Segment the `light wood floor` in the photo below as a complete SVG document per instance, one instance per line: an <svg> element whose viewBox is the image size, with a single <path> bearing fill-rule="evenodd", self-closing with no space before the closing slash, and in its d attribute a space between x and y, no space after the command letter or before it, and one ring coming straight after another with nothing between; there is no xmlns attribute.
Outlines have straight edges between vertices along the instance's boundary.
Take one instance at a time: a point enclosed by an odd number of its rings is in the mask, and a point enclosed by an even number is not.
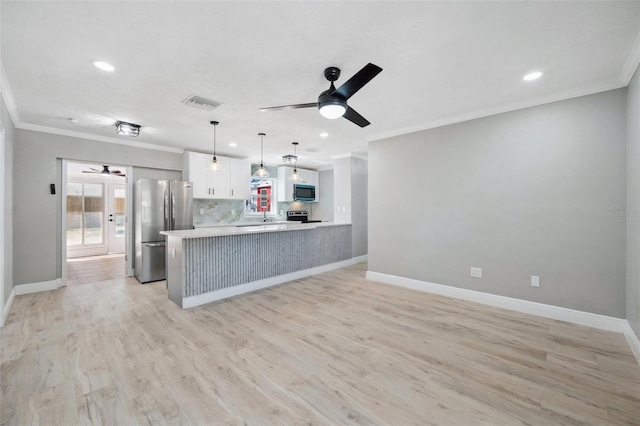
<svg viewBox="0 0 640 426"><path fill-rule="evenodd" d="M120 278L126 277L125 261L125 254L110 254L108 255L73 258L67 260L67 285L72 286L83 284L93 283Z"/></svg>
<svg viewBox="0 0 640 426"><path fill-rule="evenodd" d="M239 297L183 311L167 299L164 282L142 285L131 279L69 287L52 292L18 296L1 335L1 424L71 425L76 424L149 424L258 425L281 424L475 425L578 425L640 424L640 370L622 334L611 333L367 281L364 277L366 265L361 264Z"/></svg>

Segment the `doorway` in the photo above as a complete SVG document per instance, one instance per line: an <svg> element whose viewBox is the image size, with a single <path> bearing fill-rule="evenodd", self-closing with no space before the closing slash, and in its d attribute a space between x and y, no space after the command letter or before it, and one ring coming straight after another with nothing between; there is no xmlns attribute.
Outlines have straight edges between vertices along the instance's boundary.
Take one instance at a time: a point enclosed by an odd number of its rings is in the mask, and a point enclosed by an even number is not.
<svg viewBox="0 0 640 426"><path fill-rule="evenodd" d="M127 200L126 167L115 165L108 165L63 161L63 207L63 237L64 243L63 282L70 286L110 280L127 276L126 260L127 238Z"/></svg>

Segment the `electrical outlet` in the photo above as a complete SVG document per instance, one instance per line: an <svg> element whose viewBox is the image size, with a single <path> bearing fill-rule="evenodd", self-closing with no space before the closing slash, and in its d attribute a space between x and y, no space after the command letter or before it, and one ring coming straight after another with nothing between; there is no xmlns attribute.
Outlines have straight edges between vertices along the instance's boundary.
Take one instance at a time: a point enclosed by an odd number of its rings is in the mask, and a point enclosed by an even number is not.
<svg viewBox="0 0 640 426"><path fill-rule="evenodd" d="M532 274L531 279L531 286L534 287L540 287L540 277L538 276L533 276Z"/></svg>
<svg viewBox="0 0 640 426"><path fill-rule="evenodd" d="M202 208L199 209L199 214L202 215L204 214L204 209Z"/></svg>
<svg viewBox="0 0 640 426"><path fill-rule="evenodd" d="M470 269L470 273L471 277L478 278L482 278L482 269L477 267L471 267Z"/></svg>

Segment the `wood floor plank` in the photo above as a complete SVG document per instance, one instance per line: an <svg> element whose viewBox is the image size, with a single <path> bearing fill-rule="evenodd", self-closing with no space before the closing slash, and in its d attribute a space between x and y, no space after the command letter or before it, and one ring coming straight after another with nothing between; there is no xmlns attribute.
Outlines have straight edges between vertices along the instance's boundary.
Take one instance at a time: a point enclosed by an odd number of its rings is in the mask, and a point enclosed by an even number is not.
<svg viewBox="0 0 640 426"><path fill-rule="evenodd" d="M622 335L365 280L366 264L359 264L184 311L168 300L164 282L142 285L132 278L121 278L16 297L6 325L0 332L0 425L40 424L65 426L78 424L151 425L271 425L335 424L420 425L640 425L640 368Z"/></svg>

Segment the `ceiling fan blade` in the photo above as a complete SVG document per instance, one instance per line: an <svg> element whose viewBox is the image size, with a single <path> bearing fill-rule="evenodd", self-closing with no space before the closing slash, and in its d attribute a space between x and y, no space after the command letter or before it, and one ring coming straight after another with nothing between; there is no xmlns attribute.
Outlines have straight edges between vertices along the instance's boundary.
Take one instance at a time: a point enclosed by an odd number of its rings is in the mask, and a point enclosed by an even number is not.
<svg viewBox="0 0 640 426"><path fill-rule="evenodd" d="M347 107L347 109L343 117L361 127L365 127L369 125L371 123L353 109L351 107Z"/></svg>
<svg viewBox="0 0 640 426"><path fill-rule="evenodd" d="M123 173L119 170L113 170L109 172L112 174L121 174Z"/></svg>
<svg viewBox="0 0 640 426"><path fill-rule="evenodd" d="M98 171L82 171L82 173L101 173Z"/></svg>
<svg viewBox="0 0 640 426"><path fill-rule="evenodd" d="M350 79L332 93L337 94L345 99L348 99L382 71L383 69L371 63L369 63L354 75Z"/></svg>
<svg viewBox="0 0 640 426"><path fill-rule="evenodd" d="M100 172L100 170L90 167L89 168L89 169L95 171L96 172Z"/></svg>
<svg viewBox="0 0 640 426"><path fill-rule="evenodd" d="M318 108L318 104L319 103L315 102L313 103L299 104L289 105L279 106L273 107L261 108L258 110L264 112L267 111L274 111L292 109L297 109L314 107Z"/></svg>

